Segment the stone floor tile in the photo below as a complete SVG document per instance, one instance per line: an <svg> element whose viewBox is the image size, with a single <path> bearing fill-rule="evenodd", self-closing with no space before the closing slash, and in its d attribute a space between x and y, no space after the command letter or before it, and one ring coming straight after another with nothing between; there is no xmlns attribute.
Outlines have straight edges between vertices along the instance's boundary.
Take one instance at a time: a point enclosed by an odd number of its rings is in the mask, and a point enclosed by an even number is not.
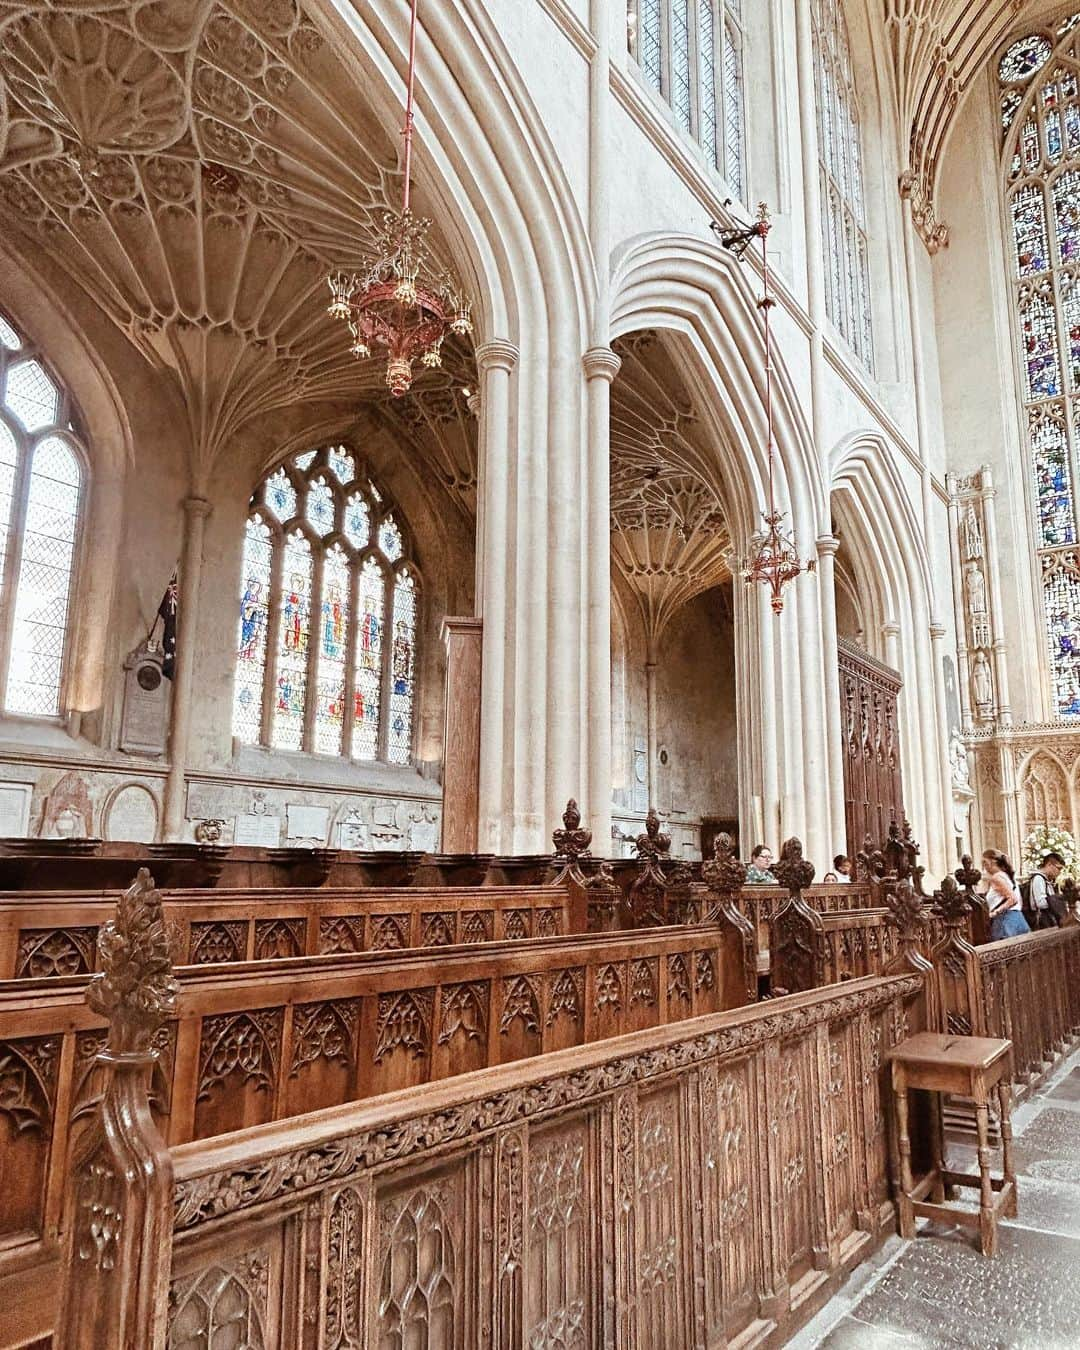
<svg viewBox="0 0 1080 1350"><path fill-rule="evenodd" d="M916 1336L869 1324L849 1315L842 1318L818 1344L822 1350L931 1350L935 1343Z"/></svg>
<svg viewBox="0 0 1080 1350"><path fill-rule="evenodd" d="M1080 1069L1075 1069L1064 1077L1059 1083L1048 1091L1047 1100L1058 1099L1080 1102Z"/></svg>

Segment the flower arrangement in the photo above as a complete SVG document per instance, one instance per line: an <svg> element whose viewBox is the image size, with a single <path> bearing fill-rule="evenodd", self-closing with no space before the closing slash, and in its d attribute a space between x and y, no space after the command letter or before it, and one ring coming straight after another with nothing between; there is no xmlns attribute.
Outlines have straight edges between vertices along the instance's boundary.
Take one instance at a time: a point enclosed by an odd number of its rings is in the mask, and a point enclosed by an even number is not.
<svg viewBox="0 0 1080 1350"><path fill-rule="evenodd" d="M1061 827L1053 825L1039 825L1023 840L1022 861L1024 874L1028 874L1038 868L1047 851L1056 851L1063 859L1065 864L1062 876L1076 876L1077 846L1075 838L1071 832Z"/></svg>

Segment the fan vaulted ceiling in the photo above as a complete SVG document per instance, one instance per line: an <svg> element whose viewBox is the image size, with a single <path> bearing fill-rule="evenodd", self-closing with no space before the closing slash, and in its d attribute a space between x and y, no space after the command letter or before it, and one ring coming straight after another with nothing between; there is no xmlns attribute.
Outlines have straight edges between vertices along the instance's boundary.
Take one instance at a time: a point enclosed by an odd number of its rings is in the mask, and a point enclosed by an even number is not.
<svg viewBox="0 0 1080 1350"><path fill-rule="evenodd" d="M708 451L706 434L681 375L661 337L647 330L618 340L614 345L623 362L611 394L611 512L613 556L619 570L641 605L648 640L656 641L674 614L694 596L724 580L730 574L727 558L731 543L716 482L715 457Z"/></svg>
<svg viewBox="0 0 1080 1350"><path fill-rule="evenodd" d="M189 413L194 473L204 475L230 438L251 418L286 405L382 395L378 365L353 361L341 328L327 319L325 275L332 265L358 266L373 223L399 191L395 138L384 133L361 94L356 72L341 59L294 0L93 0L50 6L16 0L0 7L0 213L30 249L43 247L72 274L155 367L173 372ZM464 398L446 377L435 376L412 409L393 408L397 428L429 443L442 478L468 503L475 480L475 449ZM454 358L459 374L471 372L471 356L462 349Z"/></svg>

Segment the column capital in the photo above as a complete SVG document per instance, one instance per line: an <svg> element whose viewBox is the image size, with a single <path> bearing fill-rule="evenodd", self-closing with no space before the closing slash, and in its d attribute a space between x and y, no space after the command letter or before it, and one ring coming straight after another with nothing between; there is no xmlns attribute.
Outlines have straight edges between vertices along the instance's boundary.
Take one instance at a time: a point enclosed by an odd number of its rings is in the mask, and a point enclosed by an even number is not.
<svg viewBox="0 0 1080 1350"><path fill-rule="evenodd" d="M898 622L894 620L888 620L882 624L881 629L882 635L886 637L897 637L900 633L900 626Z"/></svg>
<svg viewBox="0 0 1080 1350"><path fill-rule="evenodd" d="M192 495L185 498L183 504L185 515L189 518L207 517L213 508L210 500L198 495Z"/></svg>
<svg viewBox="0 0 1080 1350"><path fill-rule="evenodd" d="M603 379L610 383L615 377L621 367L621 358L607 346L596 346L584 351L582 359L587 380Z"/></svg>
<svg viewBox="0 0 1080 1350"><path fill-rule="evenodd" d="M476 346L475 352L478 368L482 374L493 369L512 371L519 357L519 347L505 339L494 339Z"/></svg>
<svg viewBox="0 0 1080 1350"><path fill-rule="evenodd" d="M945 637L947 631L945 625L936 619L931 618L929 625L929 632L931 639L936 641Z"/></svg>
<svg viewBox="0 0 1080 1350"><path fill-rule="evenodd" d="M839 547L840 539L832 534L822 534L817 537L815 541L816 550L819 557L831 557L835 555Z"/></svg>

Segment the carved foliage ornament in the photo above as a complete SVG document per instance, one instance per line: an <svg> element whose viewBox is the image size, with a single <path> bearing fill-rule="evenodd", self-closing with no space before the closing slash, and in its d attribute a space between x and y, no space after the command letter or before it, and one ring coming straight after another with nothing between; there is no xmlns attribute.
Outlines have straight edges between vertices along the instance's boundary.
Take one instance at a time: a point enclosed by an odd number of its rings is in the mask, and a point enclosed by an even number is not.
<svg viewBox="0 0 1080 1350"><path fill-rule="evenodd" d="M147 869L140 867L134 884L120 896L116 918L105 923L98 932L98 962L101 972L91 978L86 995L88 1005L110 1022L109 1049L115 1054L146 1053L156 1032L165 1020L175 1012L178 987L172 972L168 936L164 922L161 898Z"/></svg>

